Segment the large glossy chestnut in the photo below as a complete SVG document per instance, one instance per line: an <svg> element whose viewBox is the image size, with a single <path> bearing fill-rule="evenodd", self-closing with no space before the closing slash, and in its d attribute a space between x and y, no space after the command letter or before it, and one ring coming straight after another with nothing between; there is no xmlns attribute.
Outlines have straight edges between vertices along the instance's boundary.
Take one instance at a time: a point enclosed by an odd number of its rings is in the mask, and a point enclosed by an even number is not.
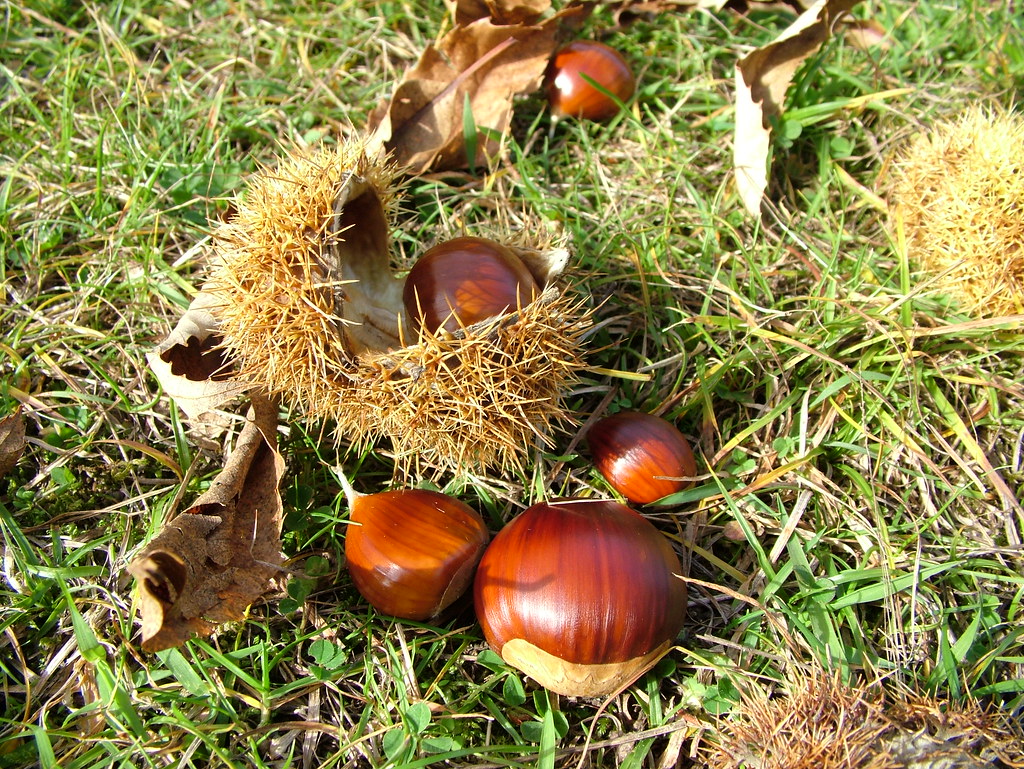
<svg viewBox="0 0 1024 769"><path fill-rule="evenodd" d="M545 87L550 107L555 118L568 116L598 121L609 119L619 112L621 103L631 98L635 89L635 78L629 65L618 51L603 43L582 40L569 43L557 52L550 63L546 74Z"/></svg>
<svg viewBox="0 0 1024 769"><path fill-rule="evenodd" d="M650 522L631 509L617 502L569 499L533 505L496 534L480 562L474 584L474 605L487 643L509 663L552 691L569 696L603 696L627 684L652 666L669 648L686 619L687 589L678 576L680 563L668 540Z"/></svg>
<svg viewBox="0 0 1024 769"><path fill-rule="evenodd" d="M642 504L652 502L689 487L696 472L696 464L693 452L688 441L674 425L660 417L636 411L625 411L603 418L592 426L587 434L586 439L594 465L612 487L632 502Z"/></svg>
<svg viewBox="0 0 1024 769"><path fill-rule="evenodd" d="M425 620L436 616L464 594L472 582L475 569L490 537L481 515L461 501L433 490L401 489L366 495L357 494L346 484L352 525L346 531L345 552L348 570L360 594L381 613L404 619Z"/></svg>
<svg viewBox="0 0 1024 769"><path fill-rule="evenodd" d="M407 278L403 292L403 300L407 314L414 324L435 333L442 329L450 332L522 307L531 302L540 291L537 282L521 259L508 248L494 241L476 237L459 237L432 247L415 262Z"/></svg>

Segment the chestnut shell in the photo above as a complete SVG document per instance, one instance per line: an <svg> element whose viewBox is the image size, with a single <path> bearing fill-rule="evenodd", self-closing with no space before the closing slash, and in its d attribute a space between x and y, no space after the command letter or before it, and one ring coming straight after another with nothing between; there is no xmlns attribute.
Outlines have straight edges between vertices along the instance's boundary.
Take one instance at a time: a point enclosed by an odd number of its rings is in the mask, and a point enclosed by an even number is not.
<svg viewBox="0 0 1024 769"><path fill-rule="evenodd" d="M536 647L549 663L552 658L587 677L587 668L610 668L616 663L644 660L633 673L638 674L657 659L682 628L686 613L687 589L679 577L680 563L669 541L647 520L621 503L605 500L560 500L531 506L498 533L480 560L474 585L474 600L477 616L489 645L511 663L504 651L509 644ZM599 694L607 688L566 686L564 670L556 671L550 680L542 680L533 669L527 671L545 685L564 694Z"/></svg>
<svg viewBox="0 0 1024 769"><path fill-rule="evenodd" d="M522 307L533 301L540 292L535 278L520 258L508 248L494 241L477 237L460 237L436 245L423 254L411 268L403 290L403 302L409 318L418 326L436 334L440 329L453 333L465 327Z"/></svg>
<svg viewBox="0 0 1024 769"><path fill-rule="evenodd" d="M646 504L683 490L693 484L692 478L696 473L696 461L689 442L675 426L660 417L637 411L624 411L601 419L589 429L586 439L594 465L613 488L633 503Z"/></svg>
<svg viewBox="0 0 1024 769"><path fill-rule="evenodd" d="M551 61L546 74L545 85L548 100L553 113L557 117L569 116L598 121L609 119L619 112L621 106L607 94L612 94L621 102L627 101L635 91L635 78L629 65L620 53L608 45L594 41L581 40L572 42L559 49ZM609 93L602 92L595 83Z"/></svg>
<svg viewBox="0 0 1024 769"><path fill-rule="evenodd" d="M380 612L403 619L422 620L434 617L463 595L472 582L475 567L489 540L489 534L480 514L459 500L431 490L403 489L362 496L352 505L351 520L354 524L346 533L345 550L347 565L354 583L364 598Z"/></svg>

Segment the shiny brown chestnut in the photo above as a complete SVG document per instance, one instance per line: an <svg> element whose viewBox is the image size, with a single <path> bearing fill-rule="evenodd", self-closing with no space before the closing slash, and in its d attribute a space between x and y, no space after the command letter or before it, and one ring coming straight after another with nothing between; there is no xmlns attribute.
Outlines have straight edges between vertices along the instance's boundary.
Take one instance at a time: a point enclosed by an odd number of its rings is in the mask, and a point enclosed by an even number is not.
<svg viewBox="0 0 1024 769"><path fill-rule="evenodd" d="M401 489L366 495L359 494L343 479L350 507L351 525L346 533L345 548L347 567L360 594L381 613L403 619L424 620L435 617L465 593L472 582L475 569L490 537L481 515L461 501L434 491L418 489Z"/></svg>
<svg viewBox="0 0 1024 769"><path fill-rule="evenodd" d="M696 472L696 461L689 443L675 426L660 417L636 411L625 411L603 418L591 427L586 437L593 463L609 485L632 502L640 504L650 503L691 486Z"/></svg>
<svg viewBox="0 0 1024 769"><path fill-rule="evenodd" d="M682 627L686 614L687 589L679 577L680 563L668 540L647 520L628 507L613 501L566 499L531 506L500 531L483 554L474 583L474 606L488 644L507 662L552 691L568 696L604 696L630 683L663 656Z"/></svg>
<svg viewBox="0 0 1024 769"><path fill-rule="evenodd" d="M413 266L406 280L403 292L403 300L407 314L414 324L435 333L442 329L449 332L520 308L531 302L540 293L537 281L521 259L508 248L494 241L476 237L460 237L437 245L427 251Z"/></svg>
<svg viewBox="0 0 1024 769"><path fill-rule="evenodd" d="M636 83L631 68L619 52L604 43L580 40L569 43L558 51L550 62L545 79L546 94L553 114L556 118L568 116L597 121L609 119L618 113L621 104L633 96Z"/></svg>

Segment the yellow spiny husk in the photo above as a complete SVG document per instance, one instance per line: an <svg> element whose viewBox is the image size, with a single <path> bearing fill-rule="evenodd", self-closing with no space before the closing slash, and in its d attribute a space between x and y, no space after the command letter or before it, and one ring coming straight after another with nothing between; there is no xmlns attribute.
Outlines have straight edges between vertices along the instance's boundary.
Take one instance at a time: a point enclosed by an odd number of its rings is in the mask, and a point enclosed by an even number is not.
<svg viewBox="0 0 1024 769"><path fill-rule="evenodd" d="M1024 312L1024 151L1024 117L994 107L972 106L954 120L943 121L909 141L896 160L887 190L894 227L904 227L909 258L935 282L936 289L957 301L964 311L978 315L993 316Z"/></svg>
<svg viewBox="0 0 1024 769"><path fill-rule="evenodd" d="M522 310L473 327L463 336L426 336L421 343L396 350L362 355L349 398L324 406L340 426L346 425L352 438L363 443L381 434L390 437L398 464L422 472L424 467L469 468L491 465L505 468L519 466L527 448L538 443L550 446L549 424L568 421L561 400L564 388L574 380L582 362L576 351L586 324L578 320L579 303L552 288Z"/></svg>
<svg viewBox="0 0 1024 769"><path fill-rule="evenodd" d="M772 697L754 681L745 684L740 702L719 723L717 740L705 749L705 765L710 769L895 769L899 767L942 767L946 769L974 769L1003 761L1009 766L1019 766L1024 757L1021 728L1008 714L982 708L976 701L942 701L911 692L890 691L882 681L845 683L838 674L812 666L804 671L793 670L782 686L782 691Z"/></svg>
<svg viewBox="0 0 1024 769"><path fill-rule="evenodd" d="M543 234L539 240L522 234L500 238L522 258L544 289L536 300L514 312L450 333L416 335L405 322L402 298L404 279L393 275L390 264L390 232L394 202L392 168L366 156L361 146L348 144L335 149L291 153L276 169L258 174L238 204L235 218L213 231L211 269L206 288L218 297L215 311L226 349L237 364L242 381L281 396L299 411L318 419L333 420L338 436L362 444L388 440L400 471L479 469L487 465L506 469L520 465L531 446L548 443L551 425L568 420L561 399L581 367L580 338L588 324L581 302L564 296L557 282L569 254Z"/></svg>

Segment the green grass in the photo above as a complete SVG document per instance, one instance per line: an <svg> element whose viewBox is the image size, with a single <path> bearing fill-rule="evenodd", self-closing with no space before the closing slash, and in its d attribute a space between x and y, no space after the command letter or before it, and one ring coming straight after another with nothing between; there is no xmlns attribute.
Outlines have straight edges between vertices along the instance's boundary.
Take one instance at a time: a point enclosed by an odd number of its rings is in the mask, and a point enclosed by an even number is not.
<svg viewBox="0 0 1024 769"><path fill-rule="evenodd" d="M590 364L631 375L586 374L570 405L586 416L603 404L662 410L695 441L703 480L651 515L683 554L693 584L688 625L671 656L609 705L551 698L487 651L469 611L439 626L389 621L364 605L339 563L348 509L330 467L341 461L364 490L383 488L392 478L387 458L318 444L319 426L291 419L283 436L286 552L296 573L285 589L207 639L154 655L140 651L133 592L123 567L165 520L208 487L223 457L191 435L146 368L144 356L188 305L210 221L223 216L247 175L291 145L352 135L443 21L441 3L80 3L39 1L3 7L0 49L0 417L22 406L30 437L25 456L0 483L3 578L0 582L0 767L574 766L585 752L589 766L689 766L696 747L709 745L745 686L772 687L794 663L821 662L856 683L873 670L898 685L953 701L972 695L1005 715L1024 712L1024 523L1016 498L1024 481L1024 338L1017 323L975 323L921 282L869 195L892 150L912 130L984 96L1010 104L1024 83L1024 24L1010 3L864 3L856 12L891 29L890 50L860 50L837 37L797 75L776 153L771 214L758 226L742 212L729 177L733 63L746 49L770 41L789 21L783 13L667 13L610 35L639 69L641 91L631 111L606 126L562 122L551 132L536 97L519 105L508 165L486 179L415 179L409 183L395 240L407 260L447 222L486 223L502 205L522 205L565 227L573 242L573 285L599 308ZM449 478L445 487L480 509L493 529L543 495L608 493L584 454L557 457L575 436L560 435L557 450L523 477ZM591 32L612 26L603 11L590 21Z"/></svg>

